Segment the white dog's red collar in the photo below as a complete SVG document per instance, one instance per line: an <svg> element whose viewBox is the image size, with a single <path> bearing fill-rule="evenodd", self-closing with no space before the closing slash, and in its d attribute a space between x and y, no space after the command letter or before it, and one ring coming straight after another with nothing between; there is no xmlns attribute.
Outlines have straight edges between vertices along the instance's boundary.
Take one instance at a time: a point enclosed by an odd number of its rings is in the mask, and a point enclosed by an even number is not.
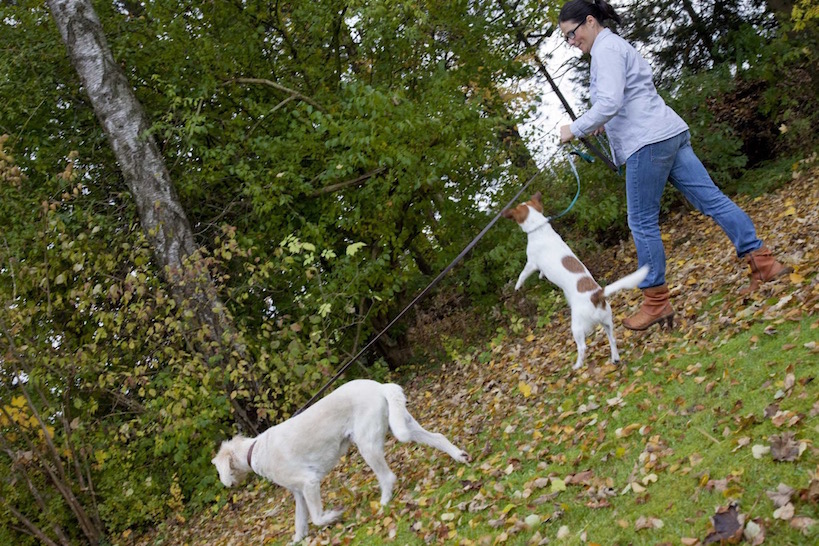
<svg viewBox="0 0 819 546"><path fill-rule="evenodd" d="M251 460L253 449L255 445L255 440L251 445L248 451L247 456L247 462L248 466L252 469Z"/></svg>

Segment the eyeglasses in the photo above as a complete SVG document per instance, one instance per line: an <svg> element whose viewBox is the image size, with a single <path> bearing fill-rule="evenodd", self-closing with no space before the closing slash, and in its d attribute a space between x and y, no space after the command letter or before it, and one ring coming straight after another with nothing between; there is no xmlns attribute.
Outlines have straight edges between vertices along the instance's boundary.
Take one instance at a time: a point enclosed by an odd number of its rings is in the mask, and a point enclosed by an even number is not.
<svg viewBox="0 0 819 546"><path fill-rule="evenodd" d="M567 33L564 37L567 43L575 38L576 31L586 22L586 19L585 19L579 23L575 28Z"/></svg>

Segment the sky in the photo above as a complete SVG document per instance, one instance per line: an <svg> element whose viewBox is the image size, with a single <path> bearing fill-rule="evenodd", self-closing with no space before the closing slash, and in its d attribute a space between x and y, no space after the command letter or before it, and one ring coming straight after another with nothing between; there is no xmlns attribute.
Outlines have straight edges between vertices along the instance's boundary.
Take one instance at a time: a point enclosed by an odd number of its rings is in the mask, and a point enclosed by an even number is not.
<svg viewBox="0 0 819 546"><path fill-rule="evenodd" d="M533 80L524 84L523 88L539 95L541 102L535 115L521 125L520 130L523 135L537 144L532 147L532 152L539 166L543 168L553 154L559 153L559 126L572 122L570 117L544 77L538 76ZM572 108L578 116L585 108L579 99L579 95L571 80L572 70L565 65L566 61L581 56L580 50L567 46L560 32L556 32L544 41L539 53L550 74Z"/></svg>

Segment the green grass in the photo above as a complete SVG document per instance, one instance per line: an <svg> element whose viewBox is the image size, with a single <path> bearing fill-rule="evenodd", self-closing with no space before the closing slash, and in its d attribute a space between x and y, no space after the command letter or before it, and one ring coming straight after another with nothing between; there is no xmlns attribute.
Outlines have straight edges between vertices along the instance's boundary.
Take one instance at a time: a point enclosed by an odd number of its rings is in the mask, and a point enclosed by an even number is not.
<svg viewBox="0 0 819 546"><path fill-rule="evenodd" d="M746 331L716 340L686 340L680 335L669 335L666 351L650 354L595 379L571 379L526 399L518 392L517 411L499 418L499 426L486 428L471 443L487 450L468 468L437 457L431 459L429 484L399 482L411 490L397 491L397 501L383 512L369 514L370 506L355 506L355 525L326 530L322 535L359 544L446 542L492 544L504 540L513 545L546 538L554 541L562 525L569 528L565 543L631 544L679 544L681 537L705 538L715 508L735 502L748 519L762 518L767 544L813 544L817 541L816 525L809 537L773 517L774 505L765 493L783 482L797 490L807 488L818 464L813 445L818 419L809 415L818 393L814 380L817 356L805 345L819 336L815 316L798 321L756 322ZM797 440L807 440L807 450L794 462L775 462L769 454L757 459L752 456L752 445L768 445L770 435L793 431ZM595 477L591 484L573 485L551 495L551 484L537 489L534 480L551 476L562 478L589 469ZM801 416L796 426L777 428L763 413L771 403ZM614 495L606 498L607 507L589 508L590 486L610 487ZM796 501L796 515L818 519L816 504ZM635 530L639 517L661 519L662 528ZM487 508L472 513L466 508L479 492ZM536 513L543 521L534 528L523 525L524 518ZM709 480L730 480L723 492L707 486ZM796 382L783 398L786 376L790 369ZM631 480L646 488L643 492L623 491ZM601 407L579 414L578 409L592 400ZM640 456L651 443L655 460ZM623 405L607 404L619 391ZM628 436L618 437L615 430L635 428ZM486 360L485 351L475 351L474 360ZM365 486L374 495L377 487L373 480ZM426 458L423 453L411 453L407 459ZM457 479L447 479L447 472L458 472Z"/></svg>

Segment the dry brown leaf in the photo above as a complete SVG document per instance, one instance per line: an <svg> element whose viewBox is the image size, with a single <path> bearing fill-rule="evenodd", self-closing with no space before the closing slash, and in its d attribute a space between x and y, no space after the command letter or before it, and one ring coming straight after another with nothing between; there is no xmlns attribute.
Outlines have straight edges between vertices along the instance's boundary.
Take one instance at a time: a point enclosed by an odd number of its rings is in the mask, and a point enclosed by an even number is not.
<svg viewBox="0 0 819 546"><path fill-rule="evenodd" d="M809 517L799 516L793 517L790 521L790 525L794 528L799 530L807 536L810 532L811 527L812 527L816 524L816 520Z"/></svg>
<svg viewBox="0 0 819 546"><path fill-rule="evenodd" d="M789 502L788 503L776 509L773 514L774 519L789 520L793 518L795 511L794 505Z"/></svg>
<svg viewBox="0 0 819 546"><path fill-rule="evenodd" d="M765 529L762 523L762 518L756 518L746 523L743 533L743 537L747 543L753 546L758 546L764 543L765 539Z"/></svg>
<svg viewBox="0 0 819 546"><path fill-rule="evenodd" d="M771 455L775 461L783 461L788 462L796 460L800 455L799 445L795 440L795 435L791 432L785 432L778 435L774 435L770 437Z"/></svg>
<svg viewBox="0 0 819 546"><path fill-rule="evenodd" d="M771 499L777 509L789 503L794 492L793 489L782 483L780 483L775 491L766 491L767 496Z"/></svg>
<svg viewBox="0 0 819 546"><path fill-rule="evenodd" d="M708 534L703 542L707 544L716 542L730 544L736 544L741 540L744 527L744 516L737 511L736 505L733 504L726 507L719 507L716 514L710 519L714 530Z"/></svg>

